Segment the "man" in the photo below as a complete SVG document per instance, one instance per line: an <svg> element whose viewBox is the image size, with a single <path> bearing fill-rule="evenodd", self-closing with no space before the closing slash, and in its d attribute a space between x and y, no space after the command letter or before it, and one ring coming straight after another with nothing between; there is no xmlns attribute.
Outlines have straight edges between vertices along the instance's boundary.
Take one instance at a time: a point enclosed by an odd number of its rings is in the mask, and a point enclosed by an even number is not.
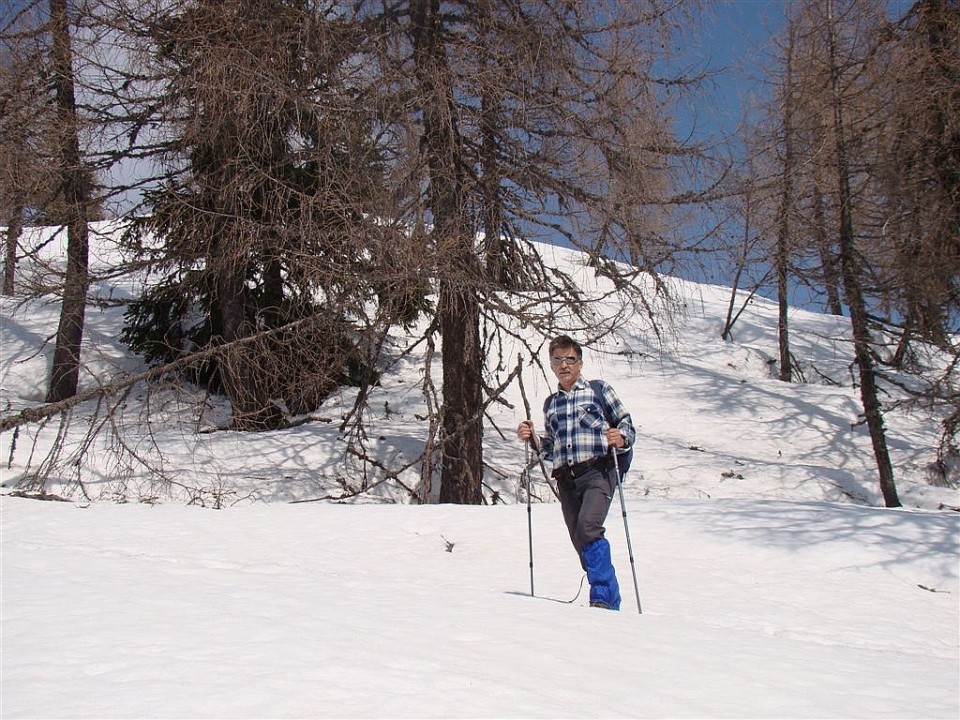
<svg viewBox="0 0 960 720"><path fill-rule="evenodd" d="M544 459L550 459L565 522L590 584L590 606L619 610L621 598L615 571L612 564L609 544L605 537L604 523L618 480L607 448L613 447L622 453L635 442L635 432L631 417L610 385L602 381L596 383L604 397L599 397L590 383L581 378L583 364L581 346L570 337L562 335L553 339L549 346L551 368L559 382L558 390L548 398L544 406L545 435L537 438L532 421L526 419L517 427L517 435L523 441L529 441Z"/></svg>

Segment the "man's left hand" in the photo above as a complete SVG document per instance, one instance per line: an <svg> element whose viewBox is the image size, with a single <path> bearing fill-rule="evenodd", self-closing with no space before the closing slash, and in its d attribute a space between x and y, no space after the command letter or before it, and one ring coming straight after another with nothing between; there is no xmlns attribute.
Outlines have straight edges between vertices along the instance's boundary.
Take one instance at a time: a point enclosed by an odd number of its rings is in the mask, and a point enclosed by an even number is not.
<svg viewBox="0 0 960 720"><path fill-rule="evenodd" d="M606 431L606 437L608 446L620 448L625 446L625 441L619 429L617 428L608 428Z"/></svg>

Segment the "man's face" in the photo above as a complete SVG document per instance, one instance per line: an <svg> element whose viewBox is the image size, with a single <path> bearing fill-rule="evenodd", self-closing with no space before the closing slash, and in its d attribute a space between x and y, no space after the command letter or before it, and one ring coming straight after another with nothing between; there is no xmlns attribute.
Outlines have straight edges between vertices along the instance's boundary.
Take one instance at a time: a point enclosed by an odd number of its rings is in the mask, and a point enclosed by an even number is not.
<svg viewBox="0 0 960 720"><path fill-rule="evenodd" d="M550 358L551 367L561 386L565 390L569 391L580 377L582 366L582 361L577 355L576 351L572 347L555 349Z"/></svg>

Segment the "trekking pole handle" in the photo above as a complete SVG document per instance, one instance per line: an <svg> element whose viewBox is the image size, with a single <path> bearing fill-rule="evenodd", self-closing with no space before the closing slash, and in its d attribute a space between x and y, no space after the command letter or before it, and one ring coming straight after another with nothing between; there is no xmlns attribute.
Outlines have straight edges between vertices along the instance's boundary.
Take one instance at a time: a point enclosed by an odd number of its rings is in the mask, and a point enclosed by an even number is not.
<svg viewBox="0 0 960 720"><path fill-rule="evenodd" d="M607 425L607 429L605 435L609 449L615 450L621 447L626 447L627 443L626 439L618 427L611 425ZM614 444L612 440L613 436L619 438L621 445ZM611 435L611 431L616 431L616 436Z"/></svg>

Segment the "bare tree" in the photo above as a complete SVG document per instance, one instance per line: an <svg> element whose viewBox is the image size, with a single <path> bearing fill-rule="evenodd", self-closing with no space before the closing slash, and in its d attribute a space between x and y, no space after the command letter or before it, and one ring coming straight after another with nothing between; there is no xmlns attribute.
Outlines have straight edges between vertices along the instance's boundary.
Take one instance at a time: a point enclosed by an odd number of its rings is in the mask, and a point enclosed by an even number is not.
<svg viewBox="0 0 960 720"><path fill-rule="evenodd" d="M24 39L16 37L14 28L4 28L0 61L0 146L0 215L7 226L5 237L3 295L13 295L14 291L18 244L28 206L36 200L39 194L40 166L40 153L35 143L37 136L32 130L39 125L37 121L39 100L37 89L29 80L36 75L28 69L37 65L38 53L23 53Z"/></svg>
<svg viewBox="0 0 960 720"><path fill-rule="evenodd" d="M909 348L915 338L930 341L949 353L955 352L949 340L958 273L955 175L948 170L958 165L951 157L958 94L957 3L919 2L902 18L890 22L880 4L821 0L792 4L778 68L783 72L783 93L775 100L783 141L779 163L782 170L777 227L779 251L774 255L780 281L781 328L786 273L826 296L825 305L836 315L850 312L861 399L876 458L885 503L899 505L887 446L883 415L883 384L903 385L883 368L888 365L925 372ZM939 397L951 381L923 377L920 384L928 389L927 402Z"/></svg>
<svg viewBox="0 0 960 720"><path fill-rule="evenodd" d="M879 85L887 90L884 122L877 149L877 193L884 199L879 209L880 238L885 248L885 295L896 317L901 319L901 337L891 363L898 368L929 375L926 362L919 360L925 343L933 344L952 358L937 378L926 378L916 402L943 410L945 414L937 464L943 482L955 475L958 457L957 438L960 401L954 388L960 349L956 341L958 311L960 307L960 4L955 0L923 0L914 3L903 16L883 27L879 37L883 54L871 69Z"/></svg>
<svg viewBox="0 0 960 720"><path fill-rule="evenodd" d="M83 335L88 285L88 219L92 203L89 171L84 167L79 138L80 125L75 94L73 60L71 44L71 25L66 0L50 0L51 70L55 87L60 146L59 151L60 190L66 210L67 246L67 267L64 281L62 305L47 401L57 402L76 394L79 380L81 343Z"/></svg>
<svg viewBox="0 0 960 720"><path fill-rule="evenodd" d="M376 223L368 211L369 198L378 179L377 160L366 119L374 110L360 107L351 59L356 43L356 29L336 18L331 5L324 9L302 0L233 1L204 1L182 9L166 10L146 28L152 34L153 74L167 89L157 98L157 122L172 130L173 139L163 152L168 174L164 186L148 195L151 214L140 223L131 237L139 242L154 234L163 240L162 252L151 261L172 270L169 282L137 306L127 336L142 348L153 347L157 360L170 360L193 347L219 343L234 348L196 370L205 382L230 397L235 428L260 429L282 426L288 412L299 413L315 407L344 378L346 366L364 364L349 338L348 313L355 314L373 285L381 247L389 246L390 229ZM315 315L315 321L293 333L271 335L261 343L235 344L236 340ZM191 303L206 313L203 323L190 325ZM395 299L399 294L381 285L380 295Z"/></svg>
<svg viewBox="0 0 960 720"><path fill-rule="evenodd" d="M584 251L607 293L620 293L624 312L642 312L654 328L664 289L655 272L676 250L668 231L672 211L690 196L673 192L683 153L666 131L667 94L685 81L653 74L670 29L672 5L652 1L618 6L617 14L604 14L589 2L359 2L350 14L340 3L291 0L131 4L116 0L114 27L148 52L151 62L125 60L112 81L111 112L128 124L128 140L149 141L136 152L159 153L163 171L128 246L165 281L129 309L126 336L151 360L229 395L235 428L275 427L289 411L314 409L351 364L365 378L355 406L341 424L354 453L364 457L366 387L375 380L386 335L393 323L408 324L436 304L436 318L414 342L442 351L443 385L438 391L426 366L424 393L429 410L418 498L432 498L432 469L439 468L441 501L483 503L483 416L518 370L504 363L501 342L517 338L521 323L547 337L561 330L577 333L587 346L615 332L622 316L598 312L573 277L550 266L534 240L562 241Z"/></svg>
<svg viewBox="0 0 960 720"><path fill-rule="evenodd" d="M444 400L442 415L443 458L440 495L440 502L479 504L481 500L482 461L482 352L479 330L479 300L476 287L481 277L480 266L474 248L476 228L468 211L464 140L457 128L456 90L452 83L443 34L446 30L439 0L416 0L410 4L410 32L413 46L414 70L423 116L424 143L428 166L429 200L438 252L451 271L440 278L437 311L439 329L444 342L443 384Z"/></svg>
<svg viewBox="0 0 960 720"><path fill-rule="evenodd" d="M877 169L878 191L887 199L883 207L883 235L891 249L889 291L904 317L905 338L916 336L948 350L952 347L950 338L960 304L960 119L960 6L956 0L925 0L915 3L903 17L890 24L883 35L885 58L870 69L887 89L889 112L879 139Z"/></svg>
<svg viewBox="0 0 960 720"><path fill-rule="evenodd" d="M30 76L25 70L26 63L20 61L12 47L13 43L4 39L2 62L0 69L0 128L2 148L0 152L0 211L7 226L4 242L3 283L3 295L13 295L17 261L17 248L32 187L37 156L30 150L28 135L31 111L27 108L35 107L31 94L24 92L24 80Z"/></svg>
<svg viewBox="0 0 960 720"><path fill-rule="evenodd" d="M438 300L436 330L442 338L443 377L440 437L440 501L481 502L483 411L496 397L487 387L485 358L491 358L488 340L507 327L506 318L519 318L548 335L565 322L575 324L588 344L612 330L617 320L596 318L572 279L548 271L530 239L561 239L587 252L598 269L644 307L637 269L611 265L610 257L629 259L649 273L672 253L660 233L668 202L675 146L667 135L651 69L670 16L655 2L620 5L608 16L589 3L412 0L390 4L371 1L358 3L360 21L380 31L369 38L383 86L390 89L393 135L405 144L387 154L398 159L392 168L406 194L385 216L405 219L414 228L406 260L435 279Z"/></svg>
<svg viewBox="0 0 960 720"><path fill-rule="evenodd" d="M777 217L778 249L776 260L780 291L781 377L789 378L789 348L785 342L785 292L789 264L799 268L805 262L820 263L813 272L804 267L802 275L817 278L826 285L828 304L839 313L839 298L834 289L839 281L844 302L850 312L855 358L862 405L876 460L881 492L888 507L899 505L886 438L880 383L869 311L883 294L877 269L884 250L870 239L875 227L872 218L879 201L872 182L879 123L877 105L879 89L867 71L877 59L878 46L874 30L882 24L883 14L877 6L832 0L811 0L791 6L784 49L784 91L778 101L783 133L782 176ZM791 221L804 216L806 222Z"/></svg>
<svg viewBox="0 0 960 720"><path fill-rule="evenodd" d="M63 174L59 169L63 140L55 96L52 91L51 46L48 21L44 16L40 1L36 1L14 8L10 16L4 15L0 33L0 221L6 224L4 260L3 294L14 295L20 236L26 223L53 225L66 224L70 215L67 196L62 192ZM81 170L89 175L88 167Z"/></svg>
<svg viewBox="0 0 960 720"><path fill-rule="evenodd" d="M730 216L723 224L727 227L740 227L742 234L739 243L731 253L733 257L730 284L730 295L721 338L728 341L733 340L733 329L737 321L757 293L768 281L774 269L769 263L770 251L769 242L765 242L767 227L764 209L770 202L771 187L776 184L762 171L764 154L758 141L749 143L743 167L735 170L729 175L728 182L733 188L723 200L722 207L727 208ZM753 272L762 275L758 278L752 277Z"/></svg>
<svg viewBox="0 0 960 720"><path fill-rule="evenodd" d="M782 174L779 204L776 221L777 225L777 237L775 263L777 281L779 372L780 381L790 382L793 374L789 340L789 263L791 252L793 206L795 201L795 185L794 178L796 161L795 146L795 117L796 89L793 81L795 42L795 30L791 25L787 31L785 54L785 70L780 105L783 115L783 135Z"/></svg>
<svg viewBox="0 0 960 720"><path fill-rule="evenodd" d="M841 63L834 0L827 0L827 30L835 146L833 150L837 171L837 195L840 211L838 232L839 240L839 258L846 302L850 310L856 360L859 371L861 398L878 468L881 490L887 507L900 507L888 448L874 362L871 351L871 337L867 314L867 303L862 281L862 263L855 236L852 208L855 202L851 186L850 145L848 134L843 77L845 63Z"/></svg>

